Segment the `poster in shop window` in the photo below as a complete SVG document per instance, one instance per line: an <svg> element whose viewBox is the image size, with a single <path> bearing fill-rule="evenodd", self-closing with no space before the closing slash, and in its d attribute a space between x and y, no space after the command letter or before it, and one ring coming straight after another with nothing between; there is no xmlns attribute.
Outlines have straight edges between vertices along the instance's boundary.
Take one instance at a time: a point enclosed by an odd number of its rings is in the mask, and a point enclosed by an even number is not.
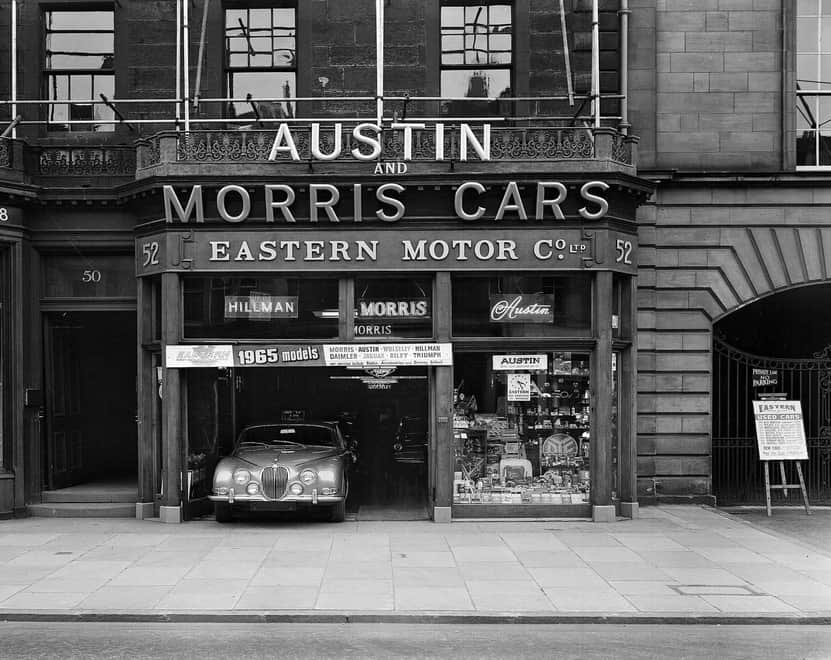
<svg viewBox="0 0 831 660"><path fill-rule="evenodd" d="M531 399L531 373L509 373L507 376L507 400L510 402L529 402Z"/></svg>
<svg viewBox="0 0 831 660"><path fill-rule="evenodd" d="M800 401L768 400L770 401L753 401L756 431L759 454L762 461L807 460L808 458L802 411Z"/></svg>

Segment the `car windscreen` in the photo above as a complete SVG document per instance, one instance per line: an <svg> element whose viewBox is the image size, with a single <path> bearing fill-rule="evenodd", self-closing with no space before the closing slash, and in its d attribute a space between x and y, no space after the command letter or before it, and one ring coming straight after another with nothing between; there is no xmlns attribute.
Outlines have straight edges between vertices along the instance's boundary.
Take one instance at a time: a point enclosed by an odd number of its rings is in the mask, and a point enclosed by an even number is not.
<svg viewBox="0 0 831 660"><path fill-rule="evenodd" d="M284 425L273 425L252 427L243 431L239 438L239 444L246 443L254 443L272 445L292 444L326 446L336 446L336 436L333 429L323 426L296 424L288 424Z"/></svg>

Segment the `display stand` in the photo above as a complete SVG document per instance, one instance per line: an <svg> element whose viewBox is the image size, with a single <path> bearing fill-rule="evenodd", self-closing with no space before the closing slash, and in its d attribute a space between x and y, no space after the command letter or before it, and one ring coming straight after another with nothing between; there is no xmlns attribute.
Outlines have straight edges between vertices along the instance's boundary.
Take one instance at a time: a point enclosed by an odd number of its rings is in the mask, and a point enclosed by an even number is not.
<svg viewBox="0 0 831 660"><path fill-rule="evenodd" d="M787 401L785 393L766 393L759 396L761 400L753 402L758 447L760 459L763 463L764 473L767 517L772 515L771 490L781 490L787 499L789 490L800 489L807 516L811 513L800 461L808 458L800 401ZM799 484L788 484L785 466L785 460L794 461ZM770 465L772 461L778 461L781 479L781 484L771 484Z"/></svg>

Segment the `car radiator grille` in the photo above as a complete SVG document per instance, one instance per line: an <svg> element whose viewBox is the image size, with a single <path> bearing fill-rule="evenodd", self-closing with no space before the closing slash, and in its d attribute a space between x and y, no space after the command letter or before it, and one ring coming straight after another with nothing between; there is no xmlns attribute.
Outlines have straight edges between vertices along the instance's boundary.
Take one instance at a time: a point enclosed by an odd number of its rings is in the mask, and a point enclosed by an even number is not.
<svg viewBox="0 0 831 660"><path fill-rule="evenodd" d="M261 479L263 491L266 497L273 499L278 499L282 497L285 491L288 479L288 471L283 467L268 467L263 469Z"/></svg>

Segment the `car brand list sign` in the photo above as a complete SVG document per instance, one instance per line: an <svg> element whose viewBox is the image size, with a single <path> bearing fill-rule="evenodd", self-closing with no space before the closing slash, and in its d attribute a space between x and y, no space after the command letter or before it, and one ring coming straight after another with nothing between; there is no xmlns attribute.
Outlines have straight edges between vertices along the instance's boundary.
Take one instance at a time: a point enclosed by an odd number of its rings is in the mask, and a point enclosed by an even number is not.
<svg viewBox="0 0 831 660"><path fill-rule="evenodd" d="M222 368L252 366L336 366L366 368L393 366L452 366L452 345L448 343L391 343L387 344L308 344L184 345L166 346L164 365L168 368L184 368L207 367Z"/></svg>

